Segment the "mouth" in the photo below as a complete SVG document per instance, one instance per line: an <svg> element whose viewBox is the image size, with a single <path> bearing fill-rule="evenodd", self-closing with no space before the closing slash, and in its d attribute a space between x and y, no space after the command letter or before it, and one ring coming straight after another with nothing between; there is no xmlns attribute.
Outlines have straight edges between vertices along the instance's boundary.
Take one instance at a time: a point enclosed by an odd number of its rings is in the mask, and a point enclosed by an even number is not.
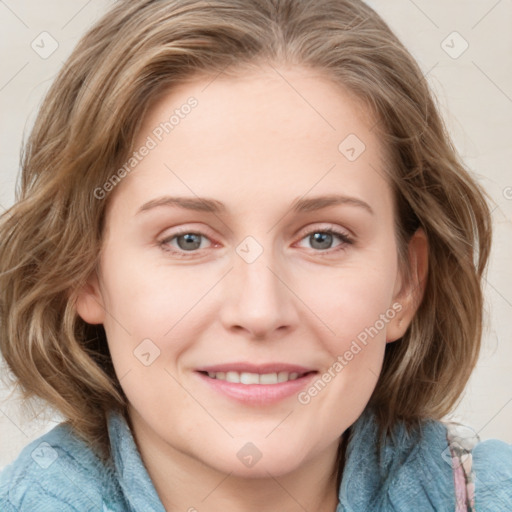
<svg viewBox="0 0 512 512"><path fill-rule="evenodd" d="M194 372L206 386L208 390L213 391L215 394L244 405L255 406L268 406L288 398L298 395L306 386L310 385L318 371L301 366L280 364L263 365L257 366L245 363L229 364L199 369Z"/></svg>
<svg viewBox="0 0 512 512"><path fill-rule="evenodd" d="M229 371L225 372L199 371L198 372L210 378L231 383L247 385L273 385L285 382L297 380L308 375L319 373L313 370L312 371L300 372L291 372L285 371L264 373Z"/></svg>

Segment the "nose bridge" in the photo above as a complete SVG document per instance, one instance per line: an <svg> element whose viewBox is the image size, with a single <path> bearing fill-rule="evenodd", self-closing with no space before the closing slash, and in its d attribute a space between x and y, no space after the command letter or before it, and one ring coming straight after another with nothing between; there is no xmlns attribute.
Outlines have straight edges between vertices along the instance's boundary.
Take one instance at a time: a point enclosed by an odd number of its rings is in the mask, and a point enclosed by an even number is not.
<svg viewBox="0 0 512 512"><path fill-rule="evenodd" d="M234 257L234 267L228 285L228 298L224 312L224 321L228 329L237 326L245 329L257 337L264 337L276 329L294 324L296 317L292 294L285 284L286 280L285 276L281 274L283 265L272 246L265 246L252 236L248 236L236 247Z"/></svg>

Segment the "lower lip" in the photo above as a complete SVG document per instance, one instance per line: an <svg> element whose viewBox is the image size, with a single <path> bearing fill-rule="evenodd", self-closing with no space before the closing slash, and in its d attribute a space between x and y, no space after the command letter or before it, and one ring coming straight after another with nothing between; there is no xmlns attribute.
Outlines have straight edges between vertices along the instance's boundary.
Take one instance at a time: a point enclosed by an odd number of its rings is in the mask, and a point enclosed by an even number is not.
<svg viewBox="0 0 512 512"><path fill-rule="evenodd" d="M223 380L212 378L205 374L196 372L201 379L214 390L241 403L252 405L267 405L272 404L298 393L310 383L317 373L310 373L294 380L273 384L244 384L228 382Z"/></svg>

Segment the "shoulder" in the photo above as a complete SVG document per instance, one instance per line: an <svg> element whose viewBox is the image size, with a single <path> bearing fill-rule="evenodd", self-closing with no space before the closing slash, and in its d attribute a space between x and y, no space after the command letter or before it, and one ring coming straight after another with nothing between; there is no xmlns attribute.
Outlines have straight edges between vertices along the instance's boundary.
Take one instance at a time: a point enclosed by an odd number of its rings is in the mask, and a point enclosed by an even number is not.
<svg viewBox="0 0 512 512"><path fill-rule="evenodd" d="M512 502L512 446L498 440L479 441L477 434L468 427L456 431L447 423L433 419L421 420L417 425L406 428L404 422L397 422L389 436L379 439L379 431L375 416L369 408L352 427L346 454L346 462L340 487L340 501L345 511L372 510L406 512L411 511L411 503L415 502L415 510L455 510L460 498L459 489L468 488L474 496L475 509L481 512L489 512L499 510L509 510ZM467 458L472 461L472 470L466 482L457 479L456 470L460 465L453 457L454 453L461 457L460 461L465 468Z"/></svg>
<svg viewBox="0 0 512 512"><path fill-rule="evenodd" d="M479 442L473 449L472 453L475 491L475 506L477 510L487 511L496 510L505 510L512 504L512 445L496 439L492 439Z"/></svg>
<svg viewBox="0 0 512 512"><path fill-rule="evenodd" d="M84 442L74 434L69 424L61 423L45 434L29 444L22 450L15 461L2 470L0 474L0 509L4 512L27 511L53 512L57 510L65 512L110 510L104 507L103 496L111 498L117 494L116 481L110 468L106 466Z"/></svg>
<svg viewBox="0 0 512 512"><path fill-rule="evenodd" d="M346 510L373 510L401 512L409 512L414 503L415 511L455 510L455 498L452 468L447 460L445 451L448 447L446 429L442 423L431 420L422 421L407 428L404 422L397 422L388 436L382 436L372 409L367 409L353 426L347 449L345 466L340 487L340 501Z"/></svg>

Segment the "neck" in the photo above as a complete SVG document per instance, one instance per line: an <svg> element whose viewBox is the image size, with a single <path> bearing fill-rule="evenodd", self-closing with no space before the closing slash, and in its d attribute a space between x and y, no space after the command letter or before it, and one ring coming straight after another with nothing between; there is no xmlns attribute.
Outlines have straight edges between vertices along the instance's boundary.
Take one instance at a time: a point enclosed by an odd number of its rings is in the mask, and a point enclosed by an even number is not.
<svg viewBox="0 0 512 512"><path fill-rule="evenodd" d="M337 445L329 446L314 458L303 463L297 468L286 474L274 475L266 471L267 476L252 478L238 475L234 472L224 473L200 460L191 453L178 450L171 446L158 436L133 411L130 415L132 431L143 461L155 488L166 511L211 512L223 511L228 512L302 512L306 510L314 510L320 512L335 512L338 504L339 476L336 468L340 460L340 452Z"/></svg>

